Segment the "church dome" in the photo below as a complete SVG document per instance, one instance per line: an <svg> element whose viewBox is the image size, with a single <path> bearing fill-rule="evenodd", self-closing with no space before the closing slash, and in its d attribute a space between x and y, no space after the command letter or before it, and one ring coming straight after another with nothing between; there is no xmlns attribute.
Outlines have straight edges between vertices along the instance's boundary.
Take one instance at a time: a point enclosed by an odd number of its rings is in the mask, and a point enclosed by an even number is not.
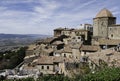
<svg viewBox="0 0 120 81"><path fill-rule="evenodd" d="M108 10L104 8L105 9L103 9L96 15L96 19L98 17L113 17L112 13Z"/></svg>

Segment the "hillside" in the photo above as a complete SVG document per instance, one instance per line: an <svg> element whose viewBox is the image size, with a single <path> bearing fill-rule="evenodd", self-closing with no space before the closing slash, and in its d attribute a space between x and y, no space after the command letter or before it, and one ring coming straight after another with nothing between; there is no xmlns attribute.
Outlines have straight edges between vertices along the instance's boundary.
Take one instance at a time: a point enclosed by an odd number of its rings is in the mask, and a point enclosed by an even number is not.
<svg viewBox="0 0 120 81"><path fill-rule="evenodd" d="M35 34L0 34L0 39L9 39L22 38L41 38L48 37L48 35Z"/></svg>
<svg viewBox="0 0 120 81"><path fill-rule="evenodd" d="M34 34L0 34L0 51L3 51L12 49L14 47L18 47L22 45L22 46L27 45L32 43L36 40L44 38L49 37L48 35Z"/></svg>

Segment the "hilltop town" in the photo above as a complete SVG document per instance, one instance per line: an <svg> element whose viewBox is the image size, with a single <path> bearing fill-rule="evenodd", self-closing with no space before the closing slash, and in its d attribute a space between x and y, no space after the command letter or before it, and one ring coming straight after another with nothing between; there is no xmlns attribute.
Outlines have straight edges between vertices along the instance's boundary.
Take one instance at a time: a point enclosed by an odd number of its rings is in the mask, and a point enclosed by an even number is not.
<svg viewBox="0 0 120 81"><path fill-rule="evenodd" d="M25 74L34 75L53 75L57 74L71 77L75 74L79 74L80 70L79 68L84 64L88 63L90 69L93 74L97 68L102 66L100 65L106 65L109 67L115 66L116 67L120 67L120 33L119 35L120 29L120 25L116 24L116 17L114 17L110 11L106 9L102 9L96 16L97 17L93 18L93 25L91 24L82 24L81 23L80 28L76 29L74 27L72 28L67 28L61 27L54 29L54 36L52 37L38 40L33 44L29 45L27 51L26 49L26 54L24 58L24 61L19 65L15 68L23 75Z"/></svg>
<svg viewBox="0 0 120 81"><path fill-rule="evenodd" d="M78 68L71 64L82 62L86 62L88 61L93 69L97 66L99 66L101 61L103 61L109 65L110 66L114 66L112 65L119 66L120 66L120 61L119 56L120 56L119 52L120 34L119 36L120 29L120 25L116 25L116 17L114 17L110 11L106 9L102 9L93 20L93 26L90 24L85 24L81 25L83 29L65 28L59 27L61 28L54 29L54 37L48 38L41 40L35 41L37 42L33 45L30 45L27 51L26 52L26 56L24 59L25 63L23 67L21 68L28 70L32 70L37 69L43 74L54 74L58 73L59 74L70 75L70 71L69 70L70 68L74 69ZM112 63L115 62L114 64Z"/></svg>

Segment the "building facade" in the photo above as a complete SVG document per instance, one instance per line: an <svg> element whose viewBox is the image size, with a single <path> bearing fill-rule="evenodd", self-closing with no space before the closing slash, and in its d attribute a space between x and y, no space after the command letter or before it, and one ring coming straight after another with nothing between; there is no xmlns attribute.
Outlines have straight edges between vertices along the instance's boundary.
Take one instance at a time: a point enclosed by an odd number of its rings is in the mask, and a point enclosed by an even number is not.
<svg viewBox="0 0 120 81"><path fill-rule="evenodd" d="M109 34L108 36L109 29L109 25L110 26L114 24L116 24L116 17L114 17L110 11L106 9L102 9L96 16L97 17L93 18L93 34L94 38L95 36L99 37L108 38ZM113 27L112 29L114 29Z"/></svg>
<svg viewBox="0 0 120 81"><path fill-rule="evenodd" d="M99 45L104 47L106 45L112 47L110 46L115 46L119 44L120 44L120 33L119 35L120 29L120 25L118 24L116 24L116 17L114 17L112 13L108 10L104 8L105 9L103 9L97 14L95 18L93 18L93 35L91 43L92 41L92 45Z"/></svg>

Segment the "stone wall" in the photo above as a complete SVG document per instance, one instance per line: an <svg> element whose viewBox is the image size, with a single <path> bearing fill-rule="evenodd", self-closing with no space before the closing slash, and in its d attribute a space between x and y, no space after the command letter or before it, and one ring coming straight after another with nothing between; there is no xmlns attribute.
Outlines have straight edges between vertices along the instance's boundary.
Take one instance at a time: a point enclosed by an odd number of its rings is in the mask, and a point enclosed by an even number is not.
<svg viewBox="0 0 120 81"><path fill-rule="evenodd" d="M108 30L109 30L108 33L108 37L111 39L120 39L120 25L116 26L110 26Z"/></svg>
<svg viewBox="0 0 120 81"><path fill-rule="evenodd" d="M53 65L38 65L36 66L40 71L41 72L44 74L53 74L54 70L53 66L54 67Z"/></svg>
<svg viewBox="0 0 120 81"><path fill-rule="evenodd" d="M99 18L94 18L93 21L93 36L97 36L107 38L108 36L108 26L113 25L111 24L116 24L116 18L114 17L109 17L111 18L107 17L103 17Z"/></svg>

